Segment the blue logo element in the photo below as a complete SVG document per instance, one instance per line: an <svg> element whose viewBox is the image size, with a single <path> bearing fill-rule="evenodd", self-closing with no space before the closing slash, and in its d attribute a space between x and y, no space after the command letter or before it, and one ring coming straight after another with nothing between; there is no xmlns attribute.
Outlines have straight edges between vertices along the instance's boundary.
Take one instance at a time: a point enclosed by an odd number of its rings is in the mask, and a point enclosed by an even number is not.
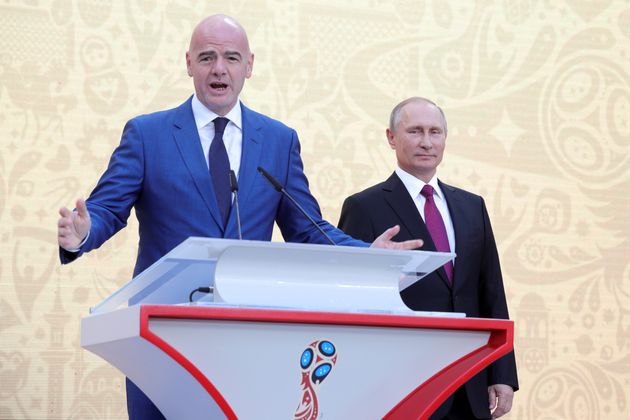
<svg viewBox="0 0 630 420"><path fill-rule="evenodd" d="M307 348L302 354L301 358L300 359L300 364L302 369L305 369L309 367L313 360L313 352L314 351L309 348Z"/></svg>
<svg viewBox="0 0 630 420"><path fill-rule="evenodd" d="M314 371L312 375L312 381L317 384L322 382L328 375L332 369L332 365L329 363L324 363L317 367Z"/></svg>
<svg viewBox="0 0 630 420"><path fill-rule="evenodd" d="M329 357L334 355L336 350L334 345L329 341L321 341L319 344L319 349L321 353Z"/></svg>

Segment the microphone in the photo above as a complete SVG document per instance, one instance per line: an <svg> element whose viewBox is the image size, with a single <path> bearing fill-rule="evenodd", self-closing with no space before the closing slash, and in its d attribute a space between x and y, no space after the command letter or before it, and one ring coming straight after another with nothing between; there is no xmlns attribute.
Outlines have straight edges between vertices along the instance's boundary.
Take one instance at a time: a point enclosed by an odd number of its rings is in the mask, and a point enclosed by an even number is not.
<svg viewBox="0 0 630 420"><path fill-rule="evenodd" d="M237 227L238 235L239 239L242 240L242 236L241 223L239 207L238 192L238 185L236 176L233 170L231 168L229 174L231 191L234 195L234 203L236 214Z"/></svg>
<svg viewBox="0 0 630 420"><path fill-rule="evenodd" d="M271 184L275 190L281 193L291 201L298 209L319 231L332 245L337 245L324 230L313 220L303 208L284 188L273 176L269 174L266 170L259 166L257 169Z"/></svg>
<svg viewBox="0 0 630 420"><path fill-rule="evenodd" d="M233 170L231 168L229 172L230 187L231 191L234 195L234 204L236 213L238 236L241 241L242 239L241 224L239 208L238 195L238 186L236 176ZM192 303L193 301L193 296L196 292L205 293L214 293L214 286L208 287L199 287L192 290L189 295L189 302Z"/></svg>

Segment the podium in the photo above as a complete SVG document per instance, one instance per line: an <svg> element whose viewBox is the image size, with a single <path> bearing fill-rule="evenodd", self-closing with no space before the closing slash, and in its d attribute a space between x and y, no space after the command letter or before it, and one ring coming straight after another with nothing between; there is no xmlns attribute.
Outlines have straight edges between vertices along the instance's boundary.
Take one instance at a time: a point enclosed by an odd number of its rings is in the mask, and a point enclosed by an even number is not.
<svg viewBox="0 0 630 420"><path fill-rule="evenodd" d="M466 318L457 314L430 314L410 311L402 302L399 292L454 257L451 253L380 250L330 246L190 238L94 308L89 316L82 319L81 344L121 370L150 397L167 418L313 419L382 418L397 419L426 418L467 379L512 349L513 325L512 321ZM214 293L188 304L189 291L201 286L214 286Z"/></svg>

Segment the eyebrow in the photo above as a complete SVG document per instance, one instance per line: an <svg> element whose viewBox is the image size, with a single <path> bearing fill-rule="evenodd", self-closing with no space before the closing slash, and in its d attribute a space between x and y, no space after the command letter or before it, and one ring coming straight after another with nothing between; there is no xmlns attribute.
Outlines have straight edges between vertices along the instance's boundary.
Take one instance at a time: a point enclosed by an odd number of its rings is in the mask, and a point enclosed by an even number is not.
<svg viewBox="0 0 630 420"><path fill-rule="evenodd" d="M210 51L203 51L198 54L197 57L199 59L206 57L215 57L217 56L217 52L213 50L208 50ZM237 51L232 51L228 50L223 54L228 57L232 57L237 56L240 60L242 57L241 53Z"/></svg>
<svg viewBox="0 0 630 420"><path fill-rule="evenodd" d="M410 126L406 129L413 129L415 130L420 129L424 130L424 129L428 130L432 130L437 129L441 131L443 131L443 128L440 126L434 125L436 126L426 126L426 127L423 125L412 125L414 126Z"/></svg>
<svg viewBox="0 0 630 420"><path fill-rule="evenodd" d="M216 56L216 52L214 51L201 51L197 56L197 58L201 58L211 56Z"/></svg>
<svg viewBox="0 0 630 420"><path fill-rule="evenodd" d="M230 57L237 57L240 59L242 59L242 56L240 52L239 51L235 51L227 50L224 55Z"/></svg>

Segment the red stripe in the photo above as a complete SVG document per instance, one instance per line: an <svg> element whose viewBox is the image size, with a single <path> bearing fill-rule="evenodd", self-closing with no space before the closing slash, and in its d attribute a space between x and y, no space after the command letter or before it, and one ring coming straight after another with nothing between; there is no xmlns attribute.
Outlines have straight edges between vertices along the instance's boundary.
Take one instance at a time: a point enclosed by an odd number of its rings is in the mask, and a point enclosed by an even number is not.
<svg viewBox="0 0 630 420"><path fill-rule="evenodd" d="M196 366L164 340L158 336L149 329L149 318L152 317L151 312L152 306L148 306L142 305L140 309L140 336L152 343L163 351L185 369L202 385L228 418L236 420L238 419L236 415L225 399L212 383Z"/></svg>
<svg viewBox="0 0 630 420"><path fill-rule="evenodd" d="M389 412L384 418L390 420L426 419L452 394L467 381L491 363L513 349L511 338L508 342L507 337L511 337L513 332L513 323L506 331L492 331L488 344L464 356L443 369L418 387Z"/></svg>

